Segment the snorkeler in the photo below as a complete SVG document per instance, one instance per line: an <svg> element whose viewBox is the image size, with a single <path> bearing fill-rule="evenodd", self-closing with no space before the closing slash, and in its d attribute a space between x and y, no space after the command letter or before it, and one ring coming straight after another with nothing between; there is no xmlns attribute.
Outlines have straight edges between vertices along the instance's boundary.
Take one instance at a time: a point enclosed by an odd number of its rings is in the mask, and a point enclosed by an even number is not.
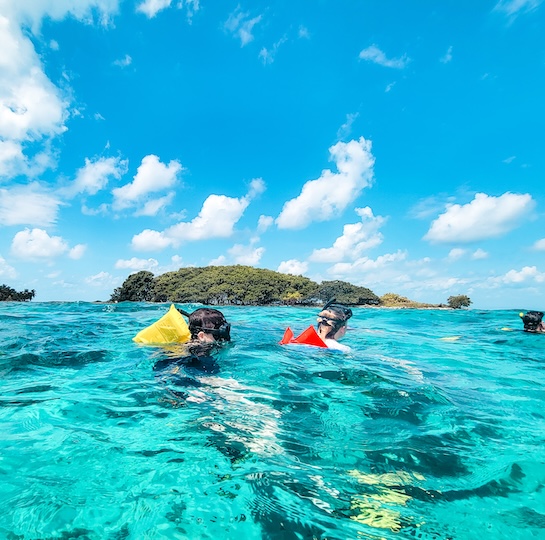
<svg viewBox="0 0 545 540"><path fill-rule="evenodd" d="M161 370L170 365L175 364L195 368L199 371L214 373L218 371L215 359L212 354L220 349L222 345L230 341L230 325L221 311L211 308L200 308L191 313L178 308L179 312L188 318L189 341L182 344L182 349L176 349L170 353L168 358L162 359L155 364L154 370Z"/></svg>
<svg viewBox="0 0 545 540"><path fill-rule="evenodd" d="M545 323L542 321L544 314L543 312L535 311L529 311L525 314L521 312L519 315L522 319L524 327L524 331L532 333L545 333Z"/></svg>
<svg viewBox="0 0 545 540"><path fill-rule="evenodd" d="M349 347L338 342L345 334L348 320L352 317L352 310L340 304L335 303L335 298L329 300L317 316L318 330L311 326L296 338L289 326L286 330L280 344L304 344L348 352L352 350Z"/></svg>
<svg viewBox="0 0 545 540"><path fill-rule="evenodd" d="M338 343L338 340L345 336L347 327L347 322L352 316L352 310L339 304L335 304L333 299L324 306L323 310L319 313L317 318L318 326L318 334L326 344L328 348L347 352L351 350L348 346Z"/></svg>

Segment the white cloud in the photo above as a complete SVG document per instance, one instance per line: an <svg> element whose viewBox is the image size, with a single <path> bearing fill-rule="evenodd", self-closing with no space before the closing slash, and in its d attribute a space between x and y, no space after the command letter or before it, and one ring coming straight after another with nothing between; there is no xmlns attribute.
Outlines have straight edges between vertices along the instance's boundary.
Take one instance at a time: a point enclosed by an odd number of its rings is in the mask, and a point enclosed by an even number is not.
<svg viewBox="0 0 545 540"><path fill-rule="evenodd" d="M352 126L355 120L359 117L359 113L350 113L346 115L346 121L341 126L337 132L337 139L342 139L350 135L352 131Z"/></svg>
<svg viewBox="0 0 545 540"><path fill-rule="evenodd" d="M86 277L84 281L86 284L94 287L105 288L105 287L112 288L116 285L118 280L113 276L107 272L102 271L94 275Z"/></svg>
<svg viewBox="0 0 545 540"><path fill-rule="evenodd" d="M137 6L136 11L143 13L149 18L156 17L157 13L167 8L171 5L171 0L145 0Z"/></svg>
<svg viewBox="0 0 545 540"><path fill-rule="evenodd" d="M227 258L223 255L221 255L215 259L211 260L208 265L209 266L223 266L227 265Z"/></svg>
<svg viewBox="0 0 545 540"><path fill-rule="evenodd" d="M69 247L65 240L58 236L50 237L46 231L41 229L36 228L31 230L27 229L19 232L14 236L11 247L12 254L17 257L30 260L52 258L62 255L68 251Z"/></svg>
<svg viewBox="0 0 545 540"><path fill-rule="evenodd" d="M310 39L310 35L309 31L305 26L301 25L300 25L298 29L298 37L301 38L306 39Z"/></svg>
<svg viewBox="0 0 545 540"><path fill-rule="evenodd" d="M375 217L370 207L356 208L355 212L362 218L362 222L358 223L344 225L343 230L343 235L337 238L331 248L315 249L309 258L309 260L317 262L339 262L346 259L354 260L359 257L363 251L368 250L381 244L383 237L377 230L385 223L385 218L378 216Z"/></svg>
<svg viewBox="0 0 545 540"><path fill-rule="evenodd" d="M129 66L132 62L132 58L130 55L126 54L123 58L118 59L113 62L113 65L123 68Z"/></svg>
<svg viewBox="0 0 545 540"><path fill-rule="evenodd" d="M458 248L454 248L450 250L450 251L447 258L449 261L454 261L458 260L466 254L466 250L464 249Z"/></svg>
<svg viewBox="0 0 545 540"><path fill-rule="evenodd" d="M171 227L165 231L166 236L178 242L183 241L193 241L211 238L226 238L232 236L234 226L242 216L251 199L244 197L240 199L228 197L223 195L210 195L204 202L198 216L189 222L181 222Z"/></svg>
<svg viewBox="0 0 545 540"><path fill-rule="evenodd" d="M273 224L274 222L274 218L270 216L261 215L258 220L258 222L257 233L260 234L264 232L270 228Z"/></svg>
<svg viewBox="0 0 545 540"><path fill-rule="evenodd" d="M258 264L265 251L265 247L260 247L254 248L252 244L247 246L239 244L235 244L233 247L228 250L229 255L231 256L235 264L247 265L252 266Z"/></svg>
<svg viewBox="0 0 545 540"><path fill-rule="evenodd" d="M158 157L154 155L149 155L144 157L132 182L125 185L112 191L114 198L113 206L115 210L121 210L138 205L145 204L147 196L151 193L158 192L171 187L175 184L178 178L178 174L182 171L182 165L176 160L170 161L168 165L161 163Z"/></svg>
<svg viewBox="0 0 545 540"><path fill-rule="evenodd" d="M487 252L480 248L478 248L478 249L474 251L471 257L471 258L475 260L479 260L488 258L489 254Z"/></svg>
<svg viewBox="0 0 545 540"><path fill-rule="evenodd" d="M535 242L533 246L533 249L540 251L545 251L545 238L544 238Z"/></svg>
<svg viewBox="0 0 545 540"><path fill-rule="evenodd" d="M175 192L171 192L165 196L160 198L147 201L144 205L140 210L135 211L134 216L155 216L163 208L167 207L171 202L175 195Z"/></svg>
<svg viewBox="0 0 545 540"><path fill-rule="evenodd" d="M1 255L0 257L0 277L5 278L13 279L17 277L17 273L15 269L7 263L7 262Z"/></svg>
<svg viewBox="0 0 545 540"><path fill-rule="evenodd" d="M231 236L235 225L240 219L253 198L265 190L265 185L262 179L253 179L250 184L248 194L241 198L233 198L222 195L210 195L204 202L198 216L189 222L181 222L162 232L147 230L134 236L132 240L132 247L137 250L159 250L169 246L176 246L185 241L194 241L212 238L226 238Z"/></svg>
<svg viewBox="0 0 545 540"><path fill-rule="evenodd" d="M507 192L499 197L495 197L482 193L476 194L474 200L465 205L451 204L446 205L446 211L433 221L424 239L433 242L441 243L453 242L466 243L500 236L515 228L521 220L525 218L534 207L535 203L529 194L518 195Z"/></svg>
<svg viewBox="0 0 545 540"><path fill-rule="evenodd" d="M371 142L361 137L358 141L354 140L347 143L339 142L330 148L330 159L334 161L339 172L334 173L327 169L323 171L319 179L309 181L305 183L299 196L285 203L281 212L276 221L278 227L284 229L298 229L303 228L313 221L325 221L340 215L350 203L356 199L364 188L371 185L373 181L373 172L374 158L371 152Z"/></svg>
<svg viewBox="0 0 545 540"><path fill-rule="evenodd" d="M450 45L447 51L443 57L440 60L441 63L446 63L444 64L451 62L452 58L452 55L453 47L451 46Z"/></svg>
<svg viewBox="0 0 545 540"><path fill-rule="evenodd" d="M306 262L299 261L295 259L291 259L286 261L282 261L276 270L281 273L295 275L303 275L307 272L308 268L308 263Z"/></svg>
<svg viewBox="0 0 545 540"><path fill-rule="evenodd" d="M502 276L491 278L490 281L496 284L511 284L540 283L545 282L545 273L538 271L537 266L525 266L519 271L512 269Z"/></svg>
<svg viewBox="0 0 545 540"><path fill-rule="evenodd" d="M359 52L359 57L360 59L372 62L382 66L398 69L404 69L410 60L405 54L400 58L395 58L389 59L382 50L381 50L374 44Z"/></svg>
<svg viewBox="0 0 545 540"><path fill-rule="evenodd" d="M541 4L541 0L501 0L494 6L494 11L498 11L503 13L512 18L517 16L520 13L525 13L533 11Z"/></svg>
<svg viewBox="0 0 545 540"><path fill-rule="evenodd" d="M172 245L172 240L163 234L162 232L146 229L132 238L131 247L137 251L160 251Z"/></svg>
<svg viewBox="0 0 545 540"><path fill-rule="evenodd" d="M281 39L274 43L271 49L268 49L264 47L261 50L258 56L262 61L264 65L273 63L277 52L280 46L287 41L287 37L282 37Z"/></svg>
<svg viewBox="0 0 545 540"><path fill-rule="evenodd" d="M9 189L0 189L0 225L24 225L49 226L55 223L57 219L58 210L61 203L59 199L49 193L37 183L30 183L32 184L21 186L16 186Z"/></svg>
<svg viewBox="0 0 545 540"><path fill-rule="evenodd" d="M0 149L0 175L13 176L20 174L34 176L55 164L55 154L51 149L51 141L66 131L65 122L69 115L69 96L50 81L46 75L39 55L35 51L32 41L25 31L29 26L35 35L39 34L42 19L46 17L55 20L60 20L69 15L86 23L92 23L96 15L100 24L108 24L111 15L118 11L118 0L82 0L75 2L71 0L39 1L23 1L14 2L3 1L0 16L0 61L3 83L0 87L0 140L4 149ZM54 49L59 46L52 42L50 46ZM6 146L10 147L10 151L6 152Z"/></svg>
<svg viewBox="0 0 545 540"><path fill-rule="evenodd" d="M172 0L144 0L137 6L136 11L144 14L150 19L155 17L160 12L170 7L172 3ZM188 22L191 23L192 17L199 9L199 0L179 0L176 5L176 8L181 9L185 6L187 13Z"/></svg>
<svg viewBox="0 0 545 540"><path fill-rule="evenodd" d="M157 268L159 264L157 260L153 258L145 259L141 259L134 257L128 260L120 259L116 261L115 266L116 269L128 269L132 270L139 271L145 270L150 271Z"/></svg>
<svg viewBox="0 0 545 540"><path fill-rule="evenodd" d="M432 196L421 200L410 209L409 212L410 217L418 219L426 219L435 214L439 213L447 206L449 202L454 201L454 197L444 197Z"/></svg>
<svg viewBox="0 0 545 540"><path fill-rule="evenodd" d="M516 158L516 156L511 156L501 161L504 163L509 164L513 162Z"/></svg>
<svg viewBox="0 0 545 540"><path fill-rule="evenodd" d="M69 186L60 191L67 196L73 196L80 193L85 193L92 195L105 188L111 178L119 179L128 171L128 160L123 160L118 157L112 157L106 158L103 157L92 160L85 158L85 165L77 171L74 182Z"/></svg>
<svg viewBox="0 0 545 540"><path fill-rule="evenodd" d="M367 272L379 270L387 266L399 263L401 261L405 260L407 256L406 252L399 250L395 253L382 255L373 260L367 257L363 257L351 263L338 263L332 266L328 271L330 274L341 277L344 276L348 276L356 274L361 275Z"/></svg>
<svg viewBox="0 0 545 540"><path fill-rule="evenodd" d="M0 139L3 143L3 149L0 149L0 172L11 174L25 172L28 166L27 159L24 155L24 143L42 142L63 133L66 129L64 125L68 105L60 90L54 86L44 73L41 63L31 41L12 20L0 14L0 61L3 83L0 87Z"/></svg>
<svg viewBox="0 0 545 540"><path fill-rule="evenodd" d="M236 37L240 39L242 47L253 41L254 37L252 32L255 25L261 21L262 17L261 15L251 18L249 17L249 13L242 12L238 6L235 11L230 14L224 25L224 28Z"/></svg>
<svg viewBox="0 0 545 540"><path fill-rule="evenodd" d="M82 258L87 248L87 246L83 244L79 244L70 249L68 255L71 259L78 260Z"/></svg>

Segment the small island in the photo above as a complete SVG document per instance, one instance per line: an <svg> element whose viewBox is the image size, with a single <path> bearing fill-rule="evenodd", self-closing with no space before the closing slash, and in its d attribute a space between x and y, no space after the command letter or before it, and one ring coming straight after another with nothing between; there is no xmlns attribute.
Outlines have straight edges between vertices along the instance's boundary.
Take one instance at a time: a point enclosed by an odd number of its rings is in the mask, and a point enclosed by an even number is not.
<svg viewBox="0 0 545 540"><path fill-rule="evenodd" d="M189 303L198 303L221 306L230 305L253 306L282 305L318 306L334 297L340 303L350 306L429 309L457 309L470 306L471 300L465 295L450 296L445 304L434 304L415 302L394 293L388 293L380 297L368 288L337 280L317 283L306 277L280 273L275 271L240 265L183 268L156 276L150 271L140 271L129 276L120 287L116 288L110 298L110 302L137 301Z"/></svg>

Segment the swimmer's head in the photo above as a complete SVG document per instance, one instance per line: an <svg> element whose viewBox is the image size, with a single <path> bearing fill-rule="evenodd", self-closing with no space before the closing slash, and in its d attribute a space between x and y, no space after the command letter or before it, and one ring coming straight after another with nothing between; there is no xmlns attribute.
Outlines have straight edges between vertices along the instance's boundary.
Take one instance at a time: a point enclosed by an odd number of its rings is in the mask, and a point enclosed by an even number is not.
<svg viewBox="0 0 545 540"><path fill-rule="evenodd" d="M340 329L346 326L348 321L352 316L352 310L340 304L336 304L334 298L327 303L317 317L317 321L319 330L327 330L325 337L328 338L334 338L334 337Z"/></svg>
<svg viewBox="0 0 545 540"><path fill-rule="evenodd" d="M211 308L200 308L188 315L189 321L188 325L191 335L191 339L197 339L200 332L213 338L214 341L230 341L230 329L231 325L227 322L223 314L218 310Z"/></svg>

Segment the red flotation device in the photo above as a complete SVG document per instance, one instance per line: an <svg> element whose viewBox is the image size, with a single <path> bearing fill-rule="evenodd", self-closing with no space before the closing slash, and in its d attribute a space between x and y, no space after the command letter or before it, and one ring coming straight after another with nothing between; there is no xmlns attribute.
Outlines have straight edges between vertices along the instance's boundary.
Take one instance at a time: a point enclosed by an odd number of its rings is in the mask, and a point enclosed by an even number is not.
<svg viewBox="0 0 545 540"><path fill-rule="evenodd" d="M288 327L285 332L280 344L304 344L324 348L328 348L326 344L318 334L313 326L311 325L302 333L298 337L294 337L293 331Z"/></svg>

